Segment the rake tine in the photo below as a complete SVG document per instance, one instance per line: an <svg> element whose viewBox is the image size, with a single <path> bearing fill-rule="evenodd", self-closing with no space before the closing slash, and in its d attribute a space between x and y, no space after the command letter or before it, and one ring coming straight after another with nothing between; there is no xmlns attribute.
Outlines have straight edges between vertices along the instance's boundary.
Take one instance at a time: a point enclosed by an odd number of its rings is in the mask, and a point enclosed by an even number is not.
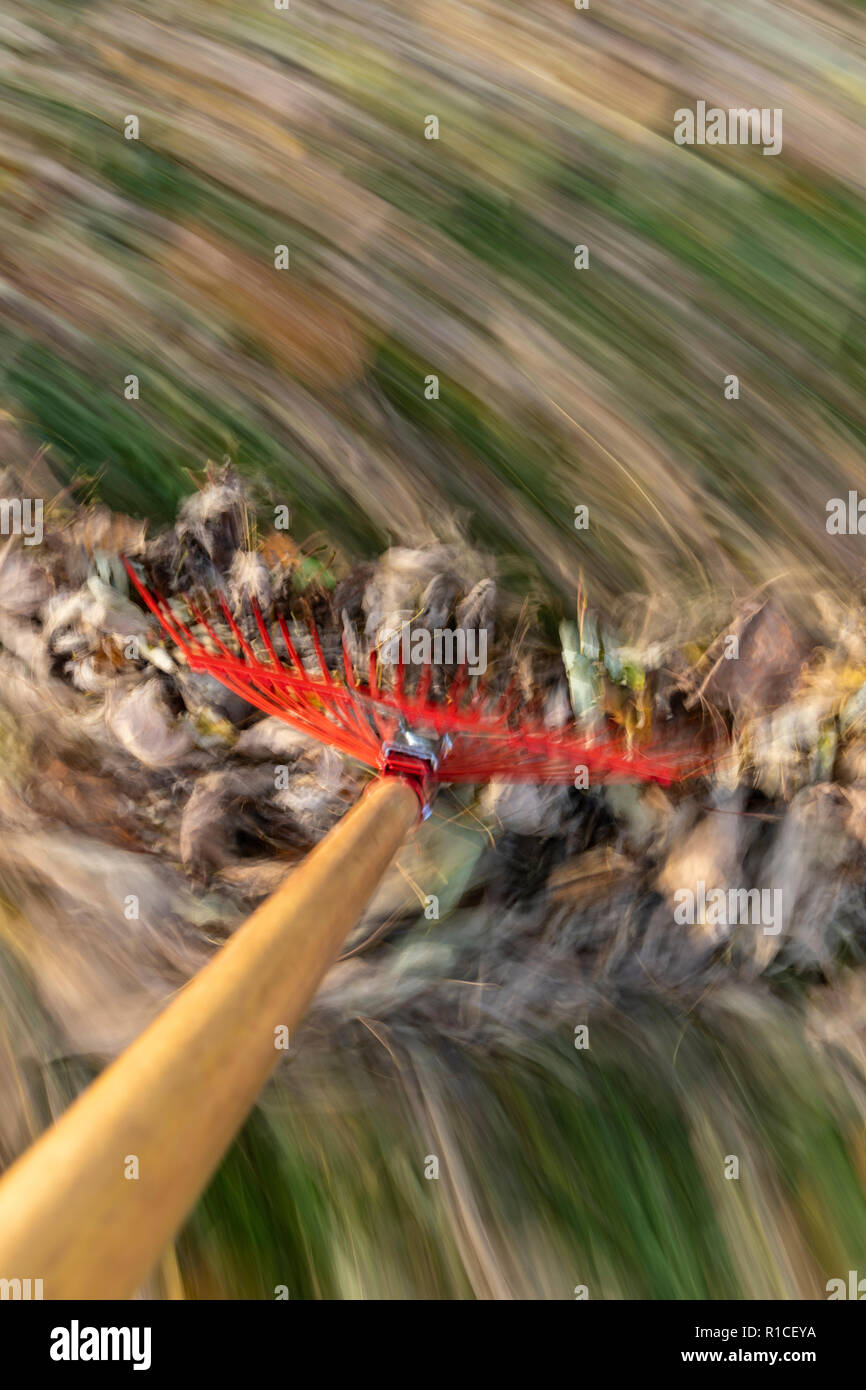
<svg viewBox="0 0 866 1390"><path fill-rule="evenodd" d="M226 658L232 661L237 660L236 654L231 651L217 634L203 614L193 602L191 598L186 598L187 605L199 624L204 627L207 632L212 639L221 650Z"/></svg>
<svg viewBox="0 0 866 1390"><path fill-rule="evenodd" d="M314 648L322 673L324 681L329 685L333 682L325 660L317 627L314 622L310 618L308 625Z"/></svg>
<svg viewBox="0 0 866 1390"><path fill-rule="evenodd" d="M166 603L159 595L152 595L141 582L127 559L122 557L123 563L127 573L139 595L164 629L168 631L186 656L188 651L184 636L188 636L192 640L192 635L183 625L177 621ZM164 605L165 612L161 611Z"/></svg>
<svg viewBox="0 0 866 1390"><path fill-rule="evenodd" d="M257 600L253 598L251 603L258 629L275 669L281 669L281 664L274 648L269 631L265 623Z"/></svg>
<svg viewBox="0 0 866 1390"><path fill-rule="evenodd" d="M347 687L353 692L357 691L357 685L354 672L354 666L349 649L345 628L341 635L341 641L344 671L344 675Z"/></svg>
<svg viewBox="0 0 866 1390"><path fill-rule="evenodd" d="M244 653L250 661L257 664L257 659L252 648L243 636L229 608L223 595L218 595L221 608L238 643Z"/></svg>
<svg viewBox="0 0 866 1390"><path fill-rule="evenodd" d="M300 659L288 630L288 628L282 614L278 614L278 624L291 661L295 666L300 677L306 681L307 675L306 669Z"/></svg>
<svg viewBox="0 0 866 1390"><path fill-rule="evenodd" d="M453 702L458 709L465 694L468 690L468 664L465 660L458 668L450 682L446 692L446 702Z"/></svg>
<svg viewBox="0 0 866 1390"><path fill-rule="evenodd" d="M432 679L432 663L428 660L424 664L420 678L415 693L415 703L418 708L426 707L427 699L431 687Z"/></svg>

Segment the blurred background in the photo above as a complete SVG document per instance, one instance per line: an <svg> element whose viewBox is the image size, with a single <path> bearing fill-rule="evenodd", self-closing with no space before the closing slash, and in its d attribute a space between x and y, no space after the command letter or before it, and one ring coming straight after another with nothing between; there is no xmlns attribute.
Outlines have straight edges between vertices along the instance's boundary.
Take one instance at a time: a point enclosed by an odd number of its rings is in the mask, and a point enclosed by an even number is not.
<svg viewBox="0 0 866 1390"><path fill-rule="evenodd" d="M6 3L0 22L0 464L53 499L65 527L103 505L130 526L166 527L208 464L231 463L266 507L290 506L293 536L326 588L393 545L428 554L437 542L482 555L504 591L530 600L551 643L583 599L647 671L673 666L700 690L721 625L775 598L739 688L717 689L713 711L750 753L726 787L730 816L639 800L605 800L590 830L573 809L458 803L443 809L425 854L442 883L443 921L434 933L402 878L372 923L399 920L397 938L343 968L148 1292L163 1297L420 1297L596 1298L824 1297L827 1279L866 1270L863 802L863 539L826 533L827 500L866 487L864 381L864 37L862 5L831 0L596 1L402 0L166 0ZM69 740L50 754L63 805L46 806L32 788L47 724L68 708L47 677L34 680L35 608L1 638L12 663L3 673L6 823L29 808L29 842L3 851L3 1158L8 1161L192 971L248 902L232 882L191 884L171 819L199 773L137 758L148 822L112 846L119 812L101 798L121 772L80 747L79 705L68 707ZM803 931L795 956L739 957L731 942L672 945L652 923L685 851L793 872ZM784 109L784 148L676 146L673 112L697 102ZM133 873L115 854L145 861L155 936L128 949L102 898L111 875ZM74 816L75 902L45 877L48 849ZM575 1051L573 1028L591 1019L591 1049ZM739 1155L741 1178L724 1178L725 1156ZM589 507L589 529L574 531L577 505ZM424 1178L429 1154L441 1160L439 1181ZM94 688L83 722L102 716Z"/></svg>

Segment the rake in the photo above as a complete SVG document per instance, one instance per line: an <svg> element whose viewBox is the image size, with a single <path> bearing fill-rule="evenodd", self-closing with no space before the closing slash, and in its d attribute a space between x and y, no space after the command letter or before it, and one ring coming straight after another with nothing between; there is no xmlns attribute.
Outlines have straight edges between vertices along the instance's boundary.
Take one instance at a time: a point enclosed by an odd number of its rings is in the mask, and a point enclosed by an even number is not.
<svg viewBox="0 0 866 1390"><path fill-rule="evenodd" d="M581 768L591 784L628 780L667 784L700 773L707 758L693 751L661 753L629 748L609 734L590 737L575 724L551 730L512 677L503 683L458 666L445 684L428 661L419 670L383 663L373 650L361 679L346 634L326 644L312 621L305 630L278 614L270 623L253 599L244 613L234 613L222 595L170 600L148 589L127 560L123 561L134 589L190 669L209 674L246 701L366 766L377 774L355 805L148 1028L11 1168L0 1184L0 1278L42 1278L45 1298L113 1298L130 1296L141 1286L189 1212L280 1057L276 1035L295 1028L346 937L408 834L428 813L439 785L506 780L572 784Z"/></svg>

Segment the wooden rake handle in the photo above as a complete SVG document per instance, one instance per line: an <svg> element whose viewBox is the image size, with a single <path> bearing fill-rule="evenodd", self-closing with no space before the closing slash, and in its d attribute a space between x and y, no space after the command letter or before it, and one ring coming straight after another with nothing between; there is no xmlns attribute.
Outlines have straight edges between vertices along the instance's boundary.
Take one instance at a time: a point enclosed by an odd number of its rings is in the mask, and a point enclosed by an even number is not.
<svg viewBox="0 0 866 1390"><path fill-rule="evenodd" d="M104 1299L130 1297L148 1276L205 1186L282 1053L276 1048L276 1029L296 1026L345 938L419 814L419 797L408 782L387 777L371 785L366 793L167 1008L11 1168L0 1183L0 1277L42 1279L45 1299ZM133 1154L138 1160L138 1179L127 1177Z"/></svg>

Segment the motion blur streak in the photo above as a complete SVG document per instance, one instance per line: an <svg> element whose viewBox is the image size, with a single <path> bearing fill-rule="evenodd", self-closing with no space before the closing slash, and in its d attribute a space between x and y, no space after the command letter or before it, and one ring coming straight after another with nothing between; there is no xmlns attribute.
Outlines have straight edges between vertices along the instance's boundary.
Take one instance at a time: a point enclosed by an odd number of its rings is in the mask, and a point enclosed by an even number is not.
<svg viewBox="0 0 866 1390"><path fill-rule="evenodd" d="M447 792L366 915L241 1137L146 1292L157 1297L573 1298L825 1297L828 1281L866 1273L864 955L866 951L866 635L860 535L828 532L827 501L865 495L863 9L837 0L593 0L584 11L562 0L294 0L282 11L265 0L4 0L0 26L0 492L46 503L44 545L0 544L0 1161L7 1164L150 1019L360 792L359 772L171 664L125 590L119 554L138 555L195 490L191 474L229 457L268 515L289 506L293 539L268 537L267 573L255 570L256 527L224 480L187 507L156 556L168 574L207 559L228 586L246 575L341 623L344 604L366 641L441 604L441 628L471 599L502 643L532 627L520 678L554 725L556 705L621 724L630 738L702 717L731 741L732 758L711 784L687 789ZM675 143L675 112L698 105L784 112L781 153L768 159L759 145ZM675 922L673 902L700 882L707 890L782 892L781 934L745 923ZM729 632L743 644L729 667L719 645Z"/></svg>
<svg viewBox="0 0 866 1390"><path fill-rule="evenodd" d="M741 572L758 581L802 561L839 575L856 562L846 541L831 547L822 533L825 498L866 483L856 449L864 434L863 345L853 335L863 307L864 68L857 11L844 5L612 0L580 13L565 3L293 1L290 11L228 0L19 5L10 0L3 19L2 170L3 383L8 411L70 469L104 470L107 501L170 515L190 461L230 453L288 480L310 523L358 546L394 534L417 542L456 507L477 511L501 548L534 556L552 582L573 593L575 560L567 523L576 502L605 507L608 540L587 536L583 568L605 591L626 588L661 568L682 591ZM785 109L784 156L767 160L755 148L676 146L673 112L696 101ZM133 422L117 391L127 372L147 382ZM275 292L271 254L278 243L291 247L291 267ZM427 410L420 385L428 371L441 376L441 404ZM735 408L720 387L728 372L747 382ZM590 246L592 276L573 270L573 245ZM128 113L140 118L140 141L121 139ZM440 140L424 139L426 115L439 117Z"/></svg>

